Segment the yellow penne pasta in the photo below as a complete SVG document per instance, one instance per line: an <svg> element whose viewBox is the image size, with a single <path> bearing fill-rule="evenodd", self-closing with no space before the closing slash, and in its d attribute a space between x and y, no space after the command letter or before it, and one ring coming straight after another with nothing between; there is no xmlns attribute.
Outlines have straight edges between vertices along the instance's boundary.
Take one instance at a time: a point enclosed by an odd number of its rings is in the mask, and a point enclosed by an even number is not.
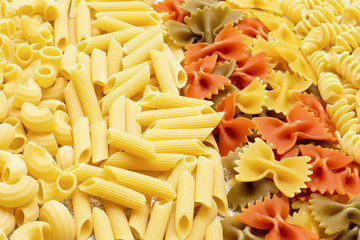
<svg viewBox="0 0 360 240"><path fill-rule="evenodd" d="M91 25L91 33L92 37L98 36L101 35L101 30L95 26L93 25Z"/></svg>
<svg viewBox="0 0 360 240"><path fill-rule="evenodd" d="M79 42L77 42L76 25L76 19L74 18L69 18L69 44L75 45Z"/></svg>
<svg viewBox="0 0 360 240"><path fill-rule="evenodd" d="M0 133L1 131L0 140L0 150L8 150L12 142L15 137L15 129L11 124L5 123L1 123L0 126Z"/></svg>
<svg viewBox="0 0 360 240"><path fill-rule="evenodd" d="M19 207L15 209L15 220L17 225L20 226L30 222L35 221L38 219L39 213L39 207L35 200L34 200L29 203L23 206Z"/></svg>
<svg viewBox="0 0 360 240"><path fill-rule="evenodd" d="M177 194L176 209L175 214L175 218L174 222L175 230L180 239L185 239L189 234L191 230L193 219L194 208L195 190L195 182L193 177L190 172L186 170L181 175L179 179Z"/></svg>
<svg viewBox="0 0 360 240"><path fill-rule="evenodd" d="M71 75L70 70L73 65L77 63L78 51L76 47L73 45L69 44L67 45L66 45L63 56L60 63L60 73L64 78L69 79L70 79Z"/></svg>
<svg viewBox="0 0 360 240"><path fill-rule="evenodd" d="M55 180L57 181L48 182L41 179L37 180L39 188L39 190L37 193L35 198L38 204L42 205L46 202L51 200L55 200L60 201L70 196L74 192L77 185L77 181L76 177L73 173L69 172L64 172Z"/></svg>
<svg viewBox="0 0 360 240"><path fill-rule="evenodd" d="M7 123L13 126L15 130L15 135L8 149L9 152L14 153L19 153L23 151L27 142L28 141L22 124L19 118L14 117L10 117L6 119L5 118L4 123Z"/></svg>
<svg viewBox="0 0 360 240"><path fill-rule="evenodd" d="M71 80L68 84L64 90L64 95L65 101L67 105L70 119L73 127L77 120L84 117L84 115L80 100L76 90L76 88L73 80Z"/></svg>
<svg viewBox="0 0 360 240"><path fill-rule="evenodd" d="M211 153L203 143L197 139L173 139L175 140L154 141L151 142L154 144L155 152L158 153L178 153L182 154L203 155L208 155Z"/></svg>
<svg viewBox="0 0 360 240"><path fill-rule="evenodd" d="M96 18L99 18L105 16L113 17L114 18L128 23L137 26L150 25L154 25L158 24L162 22L162 20L158 13L154 11L116 11L109 11L105 12L99 12L95 14Z"/></svg>
<svg viewBox="0 0 360 240"><path fill-rule="evenodd" d="M165 93L158 92L154 92L149 94L145 96L139 101L139 105L143 107L148 107L160 109L169 108L189 107L192 106L202 106L204 105L209 106L213 105L213 102L205 100L198 99L181 96L175 96Z"/></svg>
<svg viewBox="0 0 360 240"><path fill-rule="evenodd" d="M89 55L83 52L79 52L78 55L78 63L82 63L83 64L88 75L89 76L91 76L91 59Z"/></svg>
<svg viewBox="0 0 360 240"><path fill-rule="evenodd" d="M145 66L138 72L132 77L121 85L108 94L103 97L102 102L102 112L104 115L108 114L111 105L119 96L124 95L129 98L133 96L137 93L141 91L148 83L150 78L150 70L148 66Z"/></svg>
<svg viewBox="0 0 360 240"><path fill-rule="evenodd" d="M110 39L113 38L121 44L123 44L134 37L141 33L143 30L139 28L128 28L130 29L126 29L101 35L99 36L92 37L88 39L82 41L77 44L77 48L79 52L83 52L88 54L95 48L102 50L107 50L110 42Z"/></svg>
<svg viewBox="0 0 360 240"><path fill-rule="evenodd" d="M43 100L52 99L56 99L60 101L65 102L64 92L68 82L67 80L61 77L57 78L56 77L55 81L51 87L46 88L42 88L42 98Z"/></svg>
<svg viewBox="0 0 360 240"><path fill-rule="evenodd" d="M176 201L174 201L173 204L171 212L168 223L166 229L165 238L163 239L168 240L178 240L179 238L175 230L175 215L176 205Z"/></svg>
<svg viewBox="0 0 360 240"><path fill-rule="evenodd" d="M86 39L91 38L91 20L90 11L86 4L84 0L79 2L76 9L76 30L77 42L79 42Z"/></svg>
<svg viewBox="0 0 360 240"><path fill-rule="evenodd" d="M110 39L109 48L107 54L107 77L109 77L119 72L122 67L122 63L121 61L123 57L123 49L120 43L119 43L113 38ZM108 85L107 80L105 86L107 86Z"/></svg>
<svg viewBox="0 0 360 240"><path fill-rule="evenodd" d="M175 191L171 185L167 182L158 179L142 174L136 173L132 171L127 170L110 166L104 166L104 173L106 178L123 186L128 187L134 190L142 193L149 196L154 196L158 197L162 199L175 199L176 195Z"/></svg>
<svg viewBox="0 0 360 240"><path fill-rule="evenodd" d="M26 136L29 141L32 141L38 145L46 149L51 155L51 156L55 156L57 153L58 149L58 145L56 141L55 137L53 133L41 133L35 132L28 130L27 134Z"/></svg>
<svg viewBox="0 0 360 240"><path fill-rule="evenodd" d="M138 209L145 205L146 200L144 195L135 191L117 184L100 178L93 177L87 180L78 186L81 191L82 191L93 195L113 202L122 205L126 207Z"/></svg>
<svg viewBox="0 0 360 240"><path fill-rule="evenodd" d="M179 88L183 88L187 82L187 76L186 72L182 66L181 67L180 61L176 58L171 50L168 45L164 43L162 49L162 51L166 53L168 58L167 58L169 66L175 81L176 86Z"/></svg>
<svg viewBox="0 0 360 240"><path fill-rule="evenodd" d="M28 43L21 43L16 49L14 55L12 59L12 62L16 64L22 68L26 68L30 63L32 60L33 62L33 52L31 47L30 47Z"/></svg>
<svg viewBox="0 0 360 240"><path fill-rule="evenodd" d="M29 172L34 178L38 179L42 179L46 181L55 181L62 173L62 171L56 163L52 157L46 150L46 149L38 145L31 141L29 141L24 149L23 158Z"/></svg>
<svg viewBox="0 0 360 240"><path fill-rule="evenodd" d="M134 136L122 131L116 129L110 128L108 131L108 143L113 146L138 156L151 160L155 159L155 153L154 144L151 142L142 138Z"/></svg>
<svg viewBox="0 0 360 240"><path fill-rule="evenodd" d="M181 154L177 154L157 153L155 155L155 160L150 160L145 158L141 158L136 155L130 153L124 152L119 151L110 156L108 160L104 163L107 165L121 168L129 170L153 171L166 171L170 169L179 161L185 156Z"/></svg>
<svg viewBox="0 0 360 240"><path fill-rule="evenodd" d="M205 238L205 240L223 240L223 231L221 223L219 219L215 219L207 228Z"/></svg>
<svg viewBox="0 0 360 240"><path fill-rule="evenodd" d="M50 109L39 109L38 107L31 103L26 102L22 104L21 111L21 119L26 128L33 131L38 132L50 132L55 129L56 125L54 118L52 114L49 110Z"/></svg>
<svg viewBox="0 0 360 240"><path fill-rule="evenodd" d="M66 172L72 172L76 177L79 182L83 182L93 177L106 179L105 178L105 176L103 172L103 168L98 167L86 164L77 164L73 166L67 169L66 168Z"/></svg>
<svg viewBox="0 0 360 240"><path fill-rule="evenodd" d="M187 239L192 240L194 240L203 239L205 236L207 228L213 221L215 219L217 212L216 203L213 201L210 208L209 208L205 206L201 206L193 221L193 223L191 231Z"/></svg>
<svg viewBox="0 0 360 240"><path fill-rule="evenodd" d="M150 59L150 50L160 50L163 42L163 35L164 34L161 33L157 34L157 35L141 45L135 50L126 56L122 59L122 63L123 69L127 69Z"/></svg>
<svg viewBox="0 0 360 240"><path fill-rule="evenodd" d="M125 1L123 2L88 2L87 5L92 9L98 12L105 11L151 11L152 9L150 6L142 2L138 1Z"/></svg>
<svg viewBox="0 0 360 240"><path fill-rule="evenodd" d="M13 208L19 207L25 205L34 199L35 196L38 191L39 187L35 179L27 175L23 175L20 180L13 184L8 184L4 182L0 182L0 206L6 207Z"/></svg>
<svg viewBox="0 0 360 240"><path fill-rule="evenodd" d="M72 202L74 214L76 233L77 239L81 240L85 240L86 239L91 235L93 228L93 222L92 218L90 201L89 196L88 194L81 191L77 188L76 188L72 196Z"/></svg>
<svg viewBox="0 0 360 240"><path fill-rule="evenodd" d="M91 157L91 145L90 136L89 123L87 117L83 117L76 122L73 127L74 149L75 163L88 163Z"/></svg>
<svg viewBox="0 0 360 240"><path fill-rule="evenodd" d="M106 16L105 16L98 18L92 22L93 26L110 33L110 32L114 32L131 28L136 28L136 26L132 25L120 20Z"/></svg>
<svg viewBox="0 0 360 240"><path fill-rule="evenodd" d="M54 36L55 46L63 50L67 45L69 42L69 21L68 14L69 10L70 2L69 0L62 0L58 1L58 14L54 21Z"/></svg>
<svg viewBox="0 0 360 240"><path fill-rule="evenodd" d="M96 239L102 240L113 239L114 239L114 237L111 226L109 218L106 213L102 210L96 207L94 207L92 211L93 222L94 226L94 231Z"/></svg>
<svg viewBox="0 0 360 240"><path fill-rule="evenodd" d="M92 83L101 86L105 86L107 83L107 75L108 77L107 70L107 63L106 52L98 49L93 49L91 53L91 70L92 68L91 75Z"/></svg>
<svg viewBox="0 0 360 240"><path fill-rule="evenodd" d="M195 168L197 164L198 160L195 156L187 155L189 156L186 156L178 162L176 166L174 166L174 168L170 175L167 177L166 181L170 183L174 188L175 189L177 189L178 182L183 172L187 170L191 173L192 173Z"/></svg>
<svg viewBox="0 0 360 240"><path fill-rule="evenodd" d="M102 117L100 109L95 93L94 89L91 83L90 76L87 75L84 65L79 63L74 65L71 69L71 75L75 85L78 96L85 114L89 119L89 123L95 123L101 121Z"/></svg>
<svg viewBox="0 0 360 240"><path fill-rule="evenodd" d="M13 233L11 238L12 240L16 240L31 239L31 238L36 239L51 239L51 230L50 226L47 222L39 221L35 221L27 223L21 226Z"/></svg>
<svg viewBox="0 0 360 240"><path fill-rule="evenodd" d="M198 160L196 173L195 192L195 203L199 203L203 206L210 208L211 205L213 201L212 195L213 197L214 181L214 161L207 158L203 156L199 156Z"/></svg>
<svg viewBox="0 0 360 240"><path fill-rule="evenodd" d="M49 223L51 229L52 239L56 240L65 239L75 239L76 234L75 229L75 224L69 211L63 204L59 202L54 200L50 200L43 205L40 210L39 215L39 220Z"/></svg>
<svg viewBox="0 0 360 240"><path fill-rule="evenodd" d="M132 135L136 136L140 136L141 134L141 125L136 120L137 115L141 112L141 107L136 104L135 102L130 99L126 99L126 105L125 110L126 108L125 122L126 132Z"/></svg>
<svg viewBox="0 0 360 240"><path fill-rule="evenodd" d="M92 164L96 164L100 163L105 160L108 159L108 151L107 130L107 125L105 121L100 121L100 122L93 124L90 125L91 144L92 154Z"/></svg>
<svg viewBox="0 0 360 240"><path fill-rule="evenodd" d="M142 208L138 209L132 209L130 216L129 223L130 228L134 236L139 239L143 239L145 235L147 225L150 211L150 207L151 199L150 197L146 197L146 202L144 206Z"/></svg>
<svg viewBox="0 0 360 240"><path fill-rule="evenodd" d="M144 240L161 239L163 239L168 221L171 213L172 205L173 205L172 201L155 201L154 205L146 231L144 238Z"/></svg>
<svg viewBox="0 0 360 240"><path fill-rule="evenodd" d="M204 141L207 137L213 130L213 128L209 128L187 129L160 129L154 128L156 129L149 129L144 132L141 136L141 137L150 141L168 140L179 139L189 139L193 138L197 139L201 141Z"/></svg>
<svg viewBox="0 0 360 240"><path fill-rule="evenodd" d="M9 235L11 233L15 226L15 218L12 209L4 207L0 207L0 216L1 214L0 223L0 229L2 229L6 235Z"/></svg>
<svg viewBox="0 0 360 240"><path fill-rule="evenodd" d="M112 128L117 129L122 131L126 131L125 123L126 115L126 110L125 112L126 106L126 99L125 95L121 95L114 101L110 108L109 113L109 128Z"/></svg>
<svg viewBox="0 0 360 240"><path fill-rule="evenodd" d="M57 153L56 156L56 161L59 167L63 170L65 170L69 168L75 164L74 157L74 152L72 146L66 146L66 145L59 148Z"/></svg>
<svg viewBox="0 0 360 240"><path fill-rule="evenodd" d="M219 151L219 150L216 140L213 135L212 133L208 135L208 137L202 142L207 146L213 148L217 151Z"/></svg>
<svg viewBox="0 0 360 240"><path fill-rule="evenodd" d="M134 238L131 232L125 212L123 207L119 205L109 201L103 199L102 202L104 206L105 211L109 218L113 234L115 239L123 239L134 240Z"/></svg>

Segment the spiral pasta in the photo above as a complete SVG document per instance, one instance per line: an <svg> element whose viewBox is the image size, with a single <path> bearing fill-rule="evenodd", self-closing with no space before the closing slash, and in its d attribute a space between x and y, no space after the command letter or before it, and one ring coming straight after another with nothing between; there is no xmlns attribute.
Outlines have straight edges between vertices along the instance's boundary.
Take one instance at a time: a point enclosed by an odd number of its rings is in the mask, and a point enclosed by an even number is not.
<svg viewBox="0 0 360 240"><path fill-rule="evenodd" d="M319 74L318 84L318 88L321 96L324 101L329 104L333 104L342 97L344 93L344 89L341 83L339 76L333 73L329 72L323 72Z"/></svg>
<svg viewBox="0 0 360 240"><path fill-rule="evenodd" d="M330 57L331 64L339 74L340 74L356 88L360 88L360 61L358 60L348 52L344 51L346 52L339 53L331 52Z"/></svg>
<svg viewBox="0 0 360 240"><path fill-rule="evenodd" d="M342 32L346 31L353 28L353 26L344 24L334 23L323 23L322 25L321 23L322 30L319 36L319 41L323 43L324 46L328 46L327 48L331 47L329 46L334 46L336 42L336 36Z"/></svg>
<svg viewBox="0 0 360 240"><path fill-rule="evenodd" d="M306 6L302 0L282 0L280 4L280 8L284 11L285 15L289 17L291 21L295 22L296 23L300 21L303 17L305 17L307 10L308 10Z"/></svg>
<svg viewBox="0 0 360 240"><path fill-rule="evenodd" d="M360 2L356 1L344 7L342 18L342 23L346 24L355 25L359 25L360 23Z"/></svg>
<svg viewBox="0 0 360 240"><path fill-rule="evenodd" d="M351 53L352 51L360 46L360 27L356 27L343 32L336 36L336 43L335 43L339 50L337 51L341 51L342 50L338 48L341 47L343 51L347 51Z"/></svg>
<svg viewBox="0 0 360 240"><path fill-rule="evenodd" d="M324 42L320 41L319 42L319 37L322 32L322 28L321 26L317 26L317 27L312 28L307 35L303 40L301 43L300 48L301 51L305 56L310 54L314 52L323 48L324 46Z"/></svg>
<svg viewBox="0 0 360 240"><path fill-rule="evenodd" d="M331 70L331 65L329 59L329 54L324 51L320 50L312 53L308 58L309 63L310 63L317 74L318 76L323 72L327 72Z"/></svg>
<svg viewBox="0 0 360 240"><path fill-rule="evenodd" d="M349 104L353 104L355 101L355 94L357 93L357 89L356 89L349 83L345 80L342 80L341 82L344 89L343 98L347 99Z"/></svg>
<svg viewBox="0 0 360 240"><path fill-rule="evenodd" d="M346 133L341 137L339 132L337 131L336 130L335 134L339 142L339 144L343 151L350 156L352 156L357 163L360 163L360 156L358 153L358 152L360 148L360 134L353 132L348 132Z"/></svg>

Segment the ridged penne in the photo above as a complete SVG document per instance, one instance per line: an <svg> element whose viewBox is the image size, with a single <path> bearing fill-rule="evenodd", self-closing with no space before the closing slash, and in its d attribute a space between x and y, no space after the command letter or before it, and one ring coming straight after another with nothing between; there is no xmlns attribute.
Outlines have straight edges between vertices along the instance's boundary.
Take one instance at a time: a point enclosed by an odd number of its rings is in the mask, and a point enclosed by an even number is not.
<svg viewBox="0 0 360 240"><path fill-rule="evenodd" d="M82 191L101 198L108 200L126 207L138 209L145 205L146 200L144 195L133 190L103 179L94 177L87 180L78 186L81 191Z"/></svg>
<svg viewBox="0 0 360 240"><path fill-rule="evenodd" d="M180 63L182 61L177 59L172 51L166 43L164 43L162 47L162 51L166 53L168 58L168 63L174 79L175 83L178 88L183 88L187 82L187 74L183 67L182 67ZM183 50L181 49L180 50L183 54Z"/></svg>
<svg viewBox="0 0 360 240"><path fill-rule="evenodd" d="M152 141L154 145L155 151L157 153L178 153L182 154L203 155L208 155L211 153L203 143L197 139L174 139L174 140Z"/></svg>
<svg viewBox="0 0 360 240"><path fill-rule="evenodd" d="M83 117L76 122L73 127L74 150L75 162L76 163L88 163L91 157L91 142L90 137L89 122L87 117Z"/></svg>
<svg viewBox="0 0 360 240"><path fill-rule="evenodd" d="M17 225L20 226L30 222L35 221L38 219L39 213L39 207L36 201L34 200L29 203L23 206L21 206L15 209L15 220Z"/></svg>
<svg viewBox="0 0 360 240"><path fill-rule="evenodd" d="M100 121L100 122L93 124L90 125L91 144L92 156L92 164L96 164L100 163L105 160L108 159L108 150L107 125L105 121Z"/></svg>
<svg viewBox="0 0 360 240"><path fill-rule="evenodd" d="M123 48L120 43L119 43L113 38L111 38L110 41L108 50L107 55L107 77L109 77L119 72L122 67L122 63L121 61L123 57ZM108 85L106 80L106 86Z"/></svg>
<svg viewBox="0 0 360 240"><path fill-rule="evenodd" d="M93 49L91 52L91 70L92 68L91 75L92 83L104 87L107 83L107 76L108 78L107 69L107 61L106 52L98 49Z"/></svg>
<svg viewBox="0 0 360 240"><path fill-rule="evenodd" d="M58 0L58 12L57 16L54 21L54 38L55 46L63 50L67 45L69 42L69 21L68 14L69 10L70 2L69 0Z"/></svg>
<svg viewBox="0 0 360 240"><path fill-rule="evenodd" d="M95 14L96 18L99 18L105 16L113 17L113 18L132 24L136 26L151 25L155 25L162 22L162 20L160 16L157 12L153 11L118 11L110 12L112 11L109 11L105 12L99 12Z"/></svg>
<svg viewBox="0 0 360 240"><path fill-rule="evenodd" d="M72 172L76 177L78 181L79 182L83 182L93 177L101 178L105 179L105 176L103 172L103 168L98 167L86 164L77 164L73 166L67 169L66 168L66 172Z"/></svg>
<svg viewBox="0 0 360 240"><path fill-rule="evenodd" d="M110 108L109 113L109 128L112 128L120 130L125 132L126 130L125 122L126 116L126 99L125 95L121 95L114 101Z"/></svg>
<svg viewBox="0 0 360 240"><path fill-rule="evenodd" d="M147 225L150 211L151 198L150 197L146 197L146 202L144 206L139 209L132 209L130 216L129 223L130 228L134 236L139 239L143 239L145 235Z"/></svg>
<svg viewBox="0 0 360 240"><path fill-rule="evenodd" d="M126 54L129 54L136 50L138 48L145 43L155 37L159 34L166 33L162 27L161 25L157 25L153 27L152 27L125 43L123 47Z"/></svg>
<svg viewBox="0 0 360 240"><path fill-rule="evenodd" d="M211 205L213 201L212 195L213 197L214 181L214 161L207 158L203 156L199 156L197 165L195 183L195 203L199 203L203 206L210 208Z"/></svg>
<svg viewBox="0 0 360 240"><path fill-rule="evenodd" d="M86 239L91 235L93 228L93 222L92 218L90 201L89 196L88 194L81 191L77 188L76 188L72 196L72 202L74 214L76 233L77 239L81 240L85 240Z"/></svg>
<svg viewBox="0 0 360 240"><path fill-rule="evenodd" d="M77 63L78 51L76 47L73 45L70 44L66 45L63 56L60 63L60 70L59 68L60 73L64 78L69 79L71 78L71 67L75 64Z"/></svg>
<svg viewBox="0 0 360 240"><path fill-rule="evenodd" d="M84 117L84 114L79 97L77 93L75 85L73 80L71 80L68 84L64 90L64 93L65 101L67 105L70 119L73 127L77 120Z"/></svg>
<svg viewBox="0 0 360 240"><path fill-rule="evenodd" d="M168 182L173 186L176 191L178 183L178 182L183 172L187 170L191 173L192 173L194 169L195 169L198 162L198 159L194 156L189 155L187 156L186 156L178 162L169 176L166 180Z"/></svg>
<svg viewBox="0 0 360 240"><path fill-rule="evenodd" d="M141 137L150 141L170 140L177 139L190 139L192 138L197 139L201 141L204 141L207 137L213 130L215 128L208 128L186 129L162 129L152 128L154 129L149 129L144 132L141 136Z"/></svg>
<svg viewBox="0 0 360 240"><path fill-rule="evenodd" d="M109 32L109 33L118 31L133 28L137 28L133 25L132 25L120 20L118 20L114 18L106 16L105 16L97 18L95 21L92 22L93 26L94 26L107 32Z"/></svg>
<svg viewBox="0 0 360 240"><path fill-rule="evenodd" d="M78 63L79 63L83 64L87 73L87 75L91 77L91 57L87 54L83 52L79 52L78 55L77 59Z"/></svg>
<svg viewBox="0 0 360 240"><path fill-rule="evenodd" d="M136 102L135 102L130 99L126 99L126 105L125 110L126 108L125 122L126 132L132 135L136 136L140 136L141 134L141 125L136 120L137 116L141 111L141 107L136 104Z"/></svg>
<svg viewBox="0 0 360 240"><path fill-rule="evenodd" d="M219 219L215 219L207 228L205 238L205 240L223 240L223 231L221 223Z"/></svg>
<svg viewBox="0 0 360 240"><path fill-rule="evenodd" d="M125 1L123 2L88 2L87 5L92 9L98 12L105 11L149 11L153 9L150 6L143 2L139 1Z"/></svg>
<svg viewBox="0 0 360 240"><path fill-rule="evenodd" d="M172 205L173 205L172 201L156 201L154 204L148 225L144 238L144 240L161 239L163 239L168 221L171 213Z"/></svg>
<svg viewBox="0 0 360 240"><path fill-rule="evenodd" d="M77 6L76 11L76 36L77 42L80 42L89 38L91 38L91 20L90 11L88 7L87 6L85 1L80 1Z"/></svg>
<svg viewBox="0 0 360 240"><path fill-rule="evenodd" d="M94 207L92 211L92 213L94 229L95 238L101 240L114 239L114 237L111 226L109 218L105 212L99 208L95 207Z"/></svg>

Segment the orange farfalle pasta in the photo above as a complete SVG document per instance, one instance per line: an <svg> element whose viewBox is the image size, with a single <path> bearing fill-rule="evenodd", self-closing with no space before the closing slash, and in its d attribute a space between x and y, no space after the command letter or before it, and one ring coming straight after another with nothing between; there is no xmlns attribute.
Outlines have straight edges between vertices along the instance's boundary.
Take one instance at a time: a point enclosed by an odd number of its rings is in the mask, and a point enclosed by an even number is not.
<svg viewBox="0 0 360 240"><path fill-rule="evenodd" d="M229 61L235 58L235 61L239 61L243 60L247 58L247 53L249 50L247 45L244 41L241 33L237 28L232 26L232 22L224 27L216 37L213 44L203 43L199 43L187 45L185 48L187 50L185 53L185 63L190 64L191 62L195 62L199 59L204 57L209 56L215 53L218 54L221 59Z"/></svg>
<svg viewBox="0 0 360 240"><path fill-rule="evenodd" d="M303 156L310 156L311 159L308 163L312 165L310 169L313 173L310 175L311 181L305 183L310 189L313 192L317 191L323 194L326 192L333 194L335 191L340 194L344 194L345 189L343 184L340 178L334 171L344 167L353 161L353 158L337 150L333 149L323 148L320 146L315 146L311 144L306 145L300 145L299 147L301 152Z"/></svg>
<svg viewBox="0 0 360 240"><path fill-rule="evenodd" d="M188 84L190 82L190 87L186 91L185 96L190 97L202 99L206 98L210 99L213 94L218 94L218 90L224 90L224 85L228 85L232 82L229 79L219 74L212 74L213 71L217 62L217 54L206 57L197 61L192 63L184 68L187 73Z"/></svg>
<svg viewBox="0 0 360 240"><path fill-rule="evenodd" d="M272 199L266 198L263 202L257 201L255 205L251 205L246 209L242 209L242 214L237 215L237 220L257 229L265 229L270 232L265 236L265 240L277 240L281 239L296 240L317 240L318 236L314 233L301 226L288 223L285 221L289 214L289 204L288 199L284 194L280 199L278 196L274 195Z"/></svg>
<svg viewBox="0 0 360 240"><path fill-rule="evenodd" d="M254 118L253 120L256 124L258 130L258 134L262 135L263 139L267 140L267 142L272 144L275 149L277 149L277 153L281 155L290 150L295 144L298 139L329 140L332 136L327 130L324 126L324 124L319 122L319 118L315 117L313 112L310 112L307 107L303 107L300 102L295 103L286 116L287 122L284 122L278 119L271 117L262 117Z"/></svg>
<svg viewBox="0 0 360 240"><path fill-rule="evenodd" d="M237 62L237 66L234 71L230 78L235 86L242 89L251 83L255 78L260 77L258 78L264 82L262 83L267 83L267 79L270 77L270 73L272 68L272 66L269 62L268 58L266 58L266 52L261 52L253 56L249 56L247 60Z"/></svg>
<svg viewBox="0 0 360 240"><path fill-rule="evenodd" d="M360 194L360 165L355 162L352 162L343 169L340 171L336 173L342 183L345 192L349 199L355 196L356 195Z"/></svg>
<svg viewBox="0 0 360 240"><path fill-rule="evenodd" d="M235 25L239 28L238 29L242 31L242 33L250 37L255 38L259 35L265 39L267 39L267 35L269 30L262 22L255 18L249 17L248 17L244 19L237 24Z"/></svg>
<svg viewBox="0 0 360 240"><path fill-rule="evenodd" d="M188 15L187 13L180 8L182 3L184 3L184 0L163 0L165 1L161 1L156 4L152 4L152 7L158 12L168 12L169 14L167 20L174 20L179 22L184 23L184 17Z"/></svg>
<svg viewBox="0 0 360 240"><path fill-rule="evenodd" d="M219 138L219 151L221 156L226 156L229 151L234 151L238 147L242 147L243 143L248 141L247 136L252 134L252 131L250 129L255 127L255 124L250 120L246 118L242 117L238 117L234 119L233 118L235 110L236 98L236 91L232 94L226 96L223 100L218 106L216 110L218 112L224 111L225 113L223 117L218 126Z"/></svg>
<svg viewBox="0 0 360 240"><path fill-rule="evenodd" d="M318 98L312 94L309 94L305 92L303 93L294 93L294 97L304 105L304 106L308 107L310 111L314 112L315 116L319 118L320 118L320 122L323 123L328 130L333 136L333 140L337 139L335 135L336 127L334 124L331 120L326 110L326 103L323 102Z"/></svg>

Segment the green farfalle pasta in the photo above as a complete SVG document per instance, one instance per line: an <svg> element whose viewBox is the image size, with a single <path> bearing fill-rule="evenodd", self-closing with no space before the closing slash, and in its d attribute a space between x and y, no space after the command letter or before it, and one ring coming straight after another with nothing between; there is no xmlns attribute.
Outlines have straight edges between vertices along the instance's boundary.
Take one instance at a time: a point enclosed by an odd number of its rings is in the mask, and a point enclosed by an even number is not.
<svg viewBox="0 0 360 240"><path fill-rule="evenodd" d="M360 224L360 194L357 195L350 199L347 204L340 203L319 194L312 194L309 201L312 205L308 208L311 210L311 215L314 216L314 219L319 222L319 226L325 228L325 233L330 235L333 234L338 233L344 230L351 224Z"/></svg>
<svg viewBox="0 0 360 240"><path fill-rule="evenodd" d="M212 74L219 74L227 78L229 78L233 72L236 66L236 62L233 58L231 61L226 61L222 63L217 64L217 66L213 69Z"/></svg>
<svg viewBox="0 0 360 240"><path fill-rule="evenodd" d="M188 0L180 7L181 9L187 12L193 12L199 10L197 9L202 9L207 6L210 7L215 4L216 4L215 0Z"/></svg>
<svg viewBox="0 0 360 240"><path fill-rule="evenodd" d="M254 204L257 200L262 201L265 197L270 198L272 194L277 194L278 190L274 184L270 179L265 178L258 181L250 182L237 182L229 191L227 196L229 204L234 208L232 209L237 209L238 207L243 208L250 204Z"/></svg>
<svg viewBox="0 0 360 240"><path fill-rule="evenodd" d="M343 230L335 239L336 240L356 240L360 239L360 226L358 225L351 224Z"/></svg>
<svg viewBox="0 0 360 240"><path fill-rule="evenodd" d="M221 222L223 230L223 239L226 240L264 240L267 232L266 230L261 230L250 227L245 224L238 221L235 216L227 216L221 221Z"/></svg>
<svg viewBox="0 0 360 240"><path fill-rule="evenodd" d="M223 98L224 98L229 94L233 94L231 93L237 92L240 90L232 84L228 84L230 85L225 85L223 90L219 90L218 94L214 95L212 95L211 101L215 104L212 106L216 109L217 105L221 103Z"/></svg>
<svg viewBox="0 0 360 240"><path fill-rule="evenodd" d="M224 157L222 157L222 163L223 165L231 174L236 175L237 173L234 168L237 167L237 164L234 162L240 159L238 153L242 152L242 148L240 147L238 147L234 150L236 151L229 151L228 155Z"/></svg>

